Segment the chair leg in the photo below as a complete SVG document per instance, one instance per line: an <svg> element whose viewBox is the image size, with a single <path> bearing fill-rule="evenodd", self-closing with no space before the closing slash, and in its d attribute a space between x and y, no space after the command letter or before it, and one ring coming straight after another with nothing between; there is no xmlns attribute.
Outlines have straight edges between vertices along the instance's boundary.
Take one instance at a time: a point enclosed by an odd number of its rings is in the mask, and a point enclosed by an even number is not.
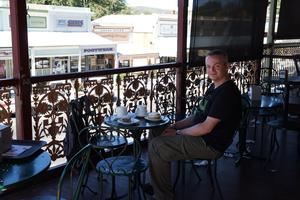
<svg viewBox="0 0 300 200"><path fill-rule="evenodd" d="M179 161L181 160L177 161L177 171L175 179L173 186L173 191L175 191L177 183L178 183L180 173L181 169L180 171L181 165L181 161Z"/></svg>
<svg viewBox="0 0 300 200"><path fill-rule="evenodd" d="M270 163L272 155L273 154L276 143L278 143L276 133L277 130L276 127L272 127L270 142L270 148L269 153L264 165L264 168L266 168L269 163ZM275 172L278 170L274 169L266 169L271 172Z"/></svg>
<svg viewBox="0 0 300 200"><path fill-rule="evenodd" d="M82 192L83 194L86 187L92 194L97 195L97 192L90 188L87 184L89 176L89 174L91 173L87 172L84 178L83 185L82 184L83 187Z"/></svg>
<svg viewBox="0 0 300 200"><path fill-rule="evenodd" d="M209 177L210 179L211 184L213 192L214 194L215 189L213 177L211 169L211 160L208 160L208 169L207 167Z"/></svg>
<svg viewBox="0 0 300 200"><path fill-rule="evenodd" d="M143 186L140 175L138 175L138 186L139 184L138 188L139 192L138 190L139 194L139 199L141 199L140 190L141 190L143 195L143 199L146 200L146 195L143 189ZM145 175L145 172L144 173Z"/></svg>
<svg viewBox="0 0 300 200"><path fill-rule="evenodd" d="M115 181L115 176L113 175L111 176L112 180L112 188L111 195L111 199L113 199L118 196L116 194Z"/></svg>
<svg viewBox="0 0 300 200"><path fill-rule="evenodd" d="M257 131L257 116L255 116L254 123L254 129L253 140L256 141L256 137L257 133L256 135Z"/></svg>
<svg viewBox="0 0 300 200"><path fill-rule="evenodd" d="M183 161L182 164L182 184L185 185L185 171L186 173L185 168L185 161Z"/></svg>
<svg viewBox="0 0 300 200"><path fill-rule="evenodd" d="M266 158L265 166L266 168L266 165L270 162L274 148L276 141L275 143L275 138L276 128L272 128L270 136L270 147L267 159Z"/></svg>
<svg viewBox="0 0 300 200"><path fill-rule="evenodd" d="M214 173L215 181L217 188L219 194L221 199L222 200L224 199L223 196L219 182L217 176L217 160L215 160L214 166L215 164L214 169Z"/></svg>
<svg viewBox="0 0 300 200"><path fill-rule="evenodd" d="M128 199L131 200L132 198L132 182L131 184L132 180L131 181L132 177L130 175L128 178Z"/></svg>
<svg viewBox="0 0 300 200"><path fill-rule="evenodd" d="M185 183L185 164L184 162L186 161L180 161L180 159L177 163L177 171L175 179L173 186L173 191L175 191L176 187L177 184L179 179L180 173L181 170L182 172L183 186ZM199 182L202 181L201 176L200 176L196 167L194 163L194 160L191 160L192 168L195 173L197 177ZM182 171L181 169L182 166Z"/></svg>
<svg viewBox="0 0 300 200"><path fill-rule="evenodd" d="M277 138L277 134L275 129L275 143L278 149L280 146Z"/></svg>
<svg viewBox="0 0 300 200"><path fill-rule="evenodd" d="M264 154L263 153L264 139L264 129L265 119L266 121L265 117L262 117L261 122L261 134L260 149L260 155Z"/></svg>
<svg viewBox="0 0 300 200"><path fill-rule="evenodd" d="M101 173L100 172L98 176L99 178L99 182L100 180L99 184L100 192L99 198L102 199L104 191L103 193L103 174Z"/></svg>
<svg viewBox="0 0 300 200"><path fill-rule="evenodd" d="M223 197L223 196L219 183L217 176L217 160L214 160L214 171L212 175L211 166L212 160L208 160L208 172L210 179L211 184L213 192L214 194L215 190L215 184L217 188L217 191L219 194L221 200L225 199Z"/></svg>
<svg viewBox="0 0 300 200"><path fill-rule="evenodd" d="M190 161L192 162L192 168L196 175L198 179L198 182L201 182L202 181L201 176L200 176L196 167L194 163L194 160Z"/></svg>

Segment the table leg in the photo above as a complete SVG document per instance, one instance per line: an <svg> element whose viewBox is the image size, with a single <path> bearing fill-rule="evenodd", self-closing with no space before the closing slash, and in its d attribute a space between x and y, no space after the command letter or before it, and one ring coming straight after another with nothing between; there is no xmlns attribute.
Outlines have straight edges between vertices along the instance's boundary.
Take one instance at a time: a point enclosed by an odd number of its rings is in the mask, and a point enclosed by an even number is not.
<svg viewBox="0 0 300 200"><path fill-rule="evenodd" d="M137 157L140 155L140 146L142 131L140 130L131 130L132 135L131 136L133 139L133 154L136 158Z"/></svg>

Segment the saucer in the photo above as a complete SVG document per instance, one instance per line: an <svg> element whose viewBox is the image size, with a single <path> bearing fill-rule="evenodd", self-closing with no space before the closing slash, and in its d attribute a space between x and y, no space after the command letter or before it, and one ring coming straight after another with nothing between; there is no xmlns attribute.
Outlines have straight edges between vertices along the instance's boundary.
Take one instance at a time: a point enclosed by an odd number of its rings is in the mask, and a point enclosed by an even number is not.
<svg viewBox="0 0 300 200"><path fill-rule="evenodd" d="M118 123L124 125L131 125L139 123L140 120L133 118L132 117L130 122L125 122L120 119L117 120Z"/></svg>

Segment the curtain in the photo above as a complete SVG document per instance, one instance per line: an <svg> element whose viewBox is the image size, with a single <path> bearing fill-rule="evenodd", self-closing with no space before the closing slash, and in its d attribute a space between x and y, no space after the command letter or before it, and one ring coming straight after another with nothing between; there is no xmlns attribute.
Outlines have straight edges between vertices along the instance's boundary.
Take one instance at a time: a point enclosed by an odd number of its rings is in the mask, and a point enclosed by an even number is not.
<svg viewBox="0 0 300 200"><path fill-rule="evenodd" d="M205 56L209 50L216 49L222 49L228 52L230 62L245 60L253 60L262 58L263 40L266 16L267 0L194 0L193 2L192 21L190 43L189 59L190 65L203 65Z"/></svg>

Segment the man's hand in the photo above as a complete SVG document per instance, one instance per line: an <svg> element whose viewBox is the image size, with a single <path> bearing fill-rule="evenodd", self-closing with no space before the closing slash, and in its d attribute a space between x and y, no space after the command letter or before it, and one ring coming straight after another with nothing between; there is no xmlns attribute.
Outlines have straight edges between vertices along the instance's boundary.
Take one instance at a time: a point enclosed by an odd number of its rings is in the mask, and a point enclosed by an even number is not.
<svg viewBox="0 0 300 200"><path fill-rule="evenodd" d="M174 128L170 127L167 128L163 131L162 136L175 136L176 134L176 130Z"/></svg>

